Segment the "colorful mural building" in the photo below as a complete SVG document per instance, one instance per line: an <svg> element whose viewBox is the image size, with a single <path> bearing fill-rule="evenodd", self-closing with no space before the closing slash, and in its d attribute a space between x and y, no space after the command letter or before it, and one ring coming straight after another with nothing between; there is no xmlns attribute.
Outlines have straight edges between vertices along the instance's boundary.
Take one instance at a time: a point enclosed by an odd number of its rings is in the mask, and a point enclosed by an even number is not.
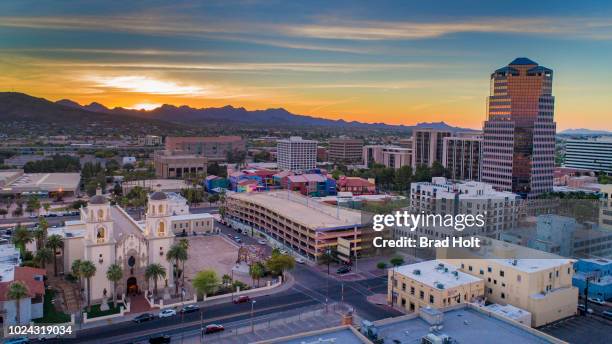
<svg viewBox="0 0 612 344"><path fill-rule="evenodd" d="M214 192L215 190L228 189L229 185L229 181L228 179L213 175L210 175L205 178L204 185L205 189L209 192Z"/></svg>

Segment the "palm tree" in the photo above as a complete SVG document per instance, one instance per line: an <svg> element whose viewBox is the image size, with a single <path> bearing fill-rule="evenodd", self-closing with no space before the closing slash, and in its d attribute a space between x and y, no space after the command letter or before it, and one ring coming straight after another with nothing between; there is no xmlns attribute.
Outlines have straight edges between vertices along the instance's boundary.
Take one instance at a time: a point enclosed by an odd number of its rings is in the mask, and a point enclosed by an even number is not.
<svg viewBox="0 0 612 344"><path fill-rule="evenodd" d="M183 245L179 244L175 244L167 251L166 258L169 261L174 261L176 268L174 273L175 281L175 295L178 295L178 270L179 262L183 262L187 260L188 256L187 254L187 250L184 245ZM183 277L184 275L184 271L182 271Z"/></svg>
<svg viewBox="0 0 612 344"><path fill-rule="evenodd" d="M258 262L259 263L252 264L249 269L249 274L251 277L253 281L253 286L255 282L255 280L257 280L257 285L259 288L259 282L260 278L264 276L265 272L265 270L262 264Z"/></svg>
<svg viewBox="0 0 612 344"><path fill-rule="evenodd" d="M51 261L52 257L52 252L49 248L43 247L39 249L38 249L36 253L35 258L36 262L38 262L39 266L44 269L46 268L46 264Z"/></svg>
<svg viewBox="0 0 612 344"><path fill-rule="evenodd" d="M145 270L145 277L148 281L153 278L154 284L154 296L158 295L157 294L157 282L159 278L165 278L166 276L166 269L160 264L155 263L147 266Z"/></svg>
<svg viewBox="0 0 612 344"><path fill-rule="evenodd" d="M226 274L225 273L222 277L222 284L225 285L230 285L232 281L232 277L230 275Z"/></svg>
<svg viewBox="0 0 612 344"><path fill-rule="evenodd" d="M48 237L47 240L46 246L52 250L53 252L54 275L55 276L57 276L57 249L59 248L63 248L63 244L64 244L61 236L57 234L55 234Z"/></svg>
<svg viewBox="0 0 612 344"><path fill-rule="evenodd" d="M44 203L43 205L43 209L44 209L47 214L49 210L51 205L49 204L51 203Z"/></svg>
<svg viewBox="0 0 612 344"><path fill-rule="evenodd" d="M80 269L82 262L80 259L75 259L77 260L74 260L71 266L71 271L73 276L79 280L79 285L81 289L82 286L81 279L82 277Z"/></svg>
<svg viewBox="0 0 612 344"><path fill-rule="evenodd" d="M79 265L79 273L82 277L86 279L87 283L87 302L88 310L90 310L90 304L91 286L91 282L90 278L94 276L96 272L96 268L94 264L90 261L85 260L87 261L82 261Z"/></svg>
<svg viewBox="0 0 612 344"><path fill-rule="evenodd" d="M39 249L43 247L49 225L47 221L44 217L39 217L38 223L38 227L34 234L37 240L37 249Z"/></svg>
<svg viewBox="0 0 612 344"><path fill-rule="evenodd" d="M13 242L15 246L19 247L22 257L23 256L25 252L25 247L28 243L32 242L32 234L26 228L21 226L22 225L17 225L17 229L16 227L14 234L13 232Z"/></svg>
<svg viewBox="0 0 612 344"><path fill-rule="evenodd" d="M190 245L188 240L184 238L179 240L179 245L183 246L185 248L186 254L185 259L181 261L182 265L182 284L184 287L185 283L185 262L188 258L188 252Z"/></svg>
<svg viewBox="0 0 612 344"><path fill-rule="evenodd" d="M106 273L107 279L112 282L113 282L113 303L116 307L116 298L117 282L121 280L123 277L123 271L121 267L117 264L113 264L111 265L110 265Z"/></svg>
<svg viewBox="0 0 612 344"><path fill-rule="evenodd" d="M30 295L26 285L22 282L18 281L14 281L14 282L10 284L9 289L7 295L9 299L16 301L16 310L17 314L16 316L17 324L20 324L20 300Z"/></svg>

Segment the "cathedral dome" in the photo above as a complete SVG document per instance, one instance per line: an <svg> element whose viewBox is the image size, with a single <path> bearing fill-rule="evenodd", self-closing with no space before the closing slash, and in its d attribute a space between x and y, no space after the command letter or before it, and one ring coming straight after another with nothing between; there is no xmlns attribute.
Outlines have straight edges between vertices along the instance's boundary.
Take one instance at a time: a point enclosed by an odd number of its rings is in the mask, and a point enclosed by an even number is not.
<svg viewBox="0 0 612 344"><path fill-rule="evenodd" d="M150 197L151 200L166 200L167 198L166 194L163 192L157 191L159 192L154 192Z"/></svg>
<svg viewBox="0 0 612 344"><path fill-rule="evenodd" d="M100 205L105 204L107 203L107 199L104 196L100 195L95 195L89 200L89 204Z"/></svg>

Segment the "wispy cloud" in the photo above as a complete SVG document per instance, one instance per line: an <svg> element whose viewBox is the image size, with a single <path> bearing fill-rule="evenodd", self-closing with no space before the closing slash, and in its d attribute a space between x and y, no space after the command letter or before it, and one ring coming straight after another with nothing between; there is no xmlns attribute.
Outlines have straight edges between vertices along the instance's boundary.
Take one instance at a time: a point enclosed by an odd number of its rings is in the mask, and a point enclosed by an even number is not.
<svg viewBox="0 0 612 344"><path fill-rule="evenodd" d="M181 85L175 82L160 80L145 76L130 75L128 76L90 76L86 78L98 87L116 89L130 92L134 92L150 94L169 95L199 95L204 94L206 90L203 87L194 85Z"/></svg>

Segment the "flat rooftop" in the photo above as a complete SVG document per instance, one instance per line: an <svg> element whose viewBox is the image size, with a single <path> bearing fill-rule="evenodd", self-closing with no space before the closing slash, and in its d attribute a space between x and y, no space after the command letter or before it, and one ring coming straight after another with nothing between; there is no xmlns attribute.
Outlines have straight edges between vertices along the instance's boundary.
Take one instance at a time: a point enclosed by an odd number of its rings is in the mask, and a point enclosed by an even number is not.
<svg viewBox="0 0 612 344"><path fill-rule="evenodd" d="M456 267L438 260L430 260L418 263L400 266L395 269L396 273L403 275L433 288L440 289L446 288L446 289L477 282L482 281L481 279L460 271ZM442 284L441 286L437 284Z"/></svg>
<svg viewBox="0 0 612 344"><path fill-rule="evenodd" d="M2 188L0 191L8 193L34 192L41 191L46 192L69 191L73 192L77 190L80 182L80 173L27 173L23 174L18 177L13 179L14 172L10 176L0 174L0 180L5 179L11 178Z"/></svg>
<svg viewBox="0 0 612 344"><path fill-rule="evenodd" d="M304 333L300 337L300 334L293 336L289 336L293 338L278 338L277 340L265 341L265 343L286 344L332 344L336 343L341 344L363 344L368 342L364 341L362 337L358 336L354 331L349 328L336 328L338 329L316 331Z"/></svg>
<svg viewBox="0 0 612 344"><path fill-rule="evenodd" d="M552 343L545 337L529 332L523 327L492 317L470 308L463 308L444 312L443 328L437 334L446 334L459 343L487 343L506 344L529 343ZM409 319L377 326L379 331L379 338L384 338L384 343L421 343L421 338L429 334L431 325L421 318L417 317Z"/></svg>
<svg viewBox="0 0 612 344"><path fill-rule="evenodd" d="M257 204L272 211L314 230L330 230L355 226L360 227L362 222L362 217L360 212L340 207L333 206L311 199L296 192L282 191L273 191L269 192L241 193L233 193L228 197Z"/></svg>

